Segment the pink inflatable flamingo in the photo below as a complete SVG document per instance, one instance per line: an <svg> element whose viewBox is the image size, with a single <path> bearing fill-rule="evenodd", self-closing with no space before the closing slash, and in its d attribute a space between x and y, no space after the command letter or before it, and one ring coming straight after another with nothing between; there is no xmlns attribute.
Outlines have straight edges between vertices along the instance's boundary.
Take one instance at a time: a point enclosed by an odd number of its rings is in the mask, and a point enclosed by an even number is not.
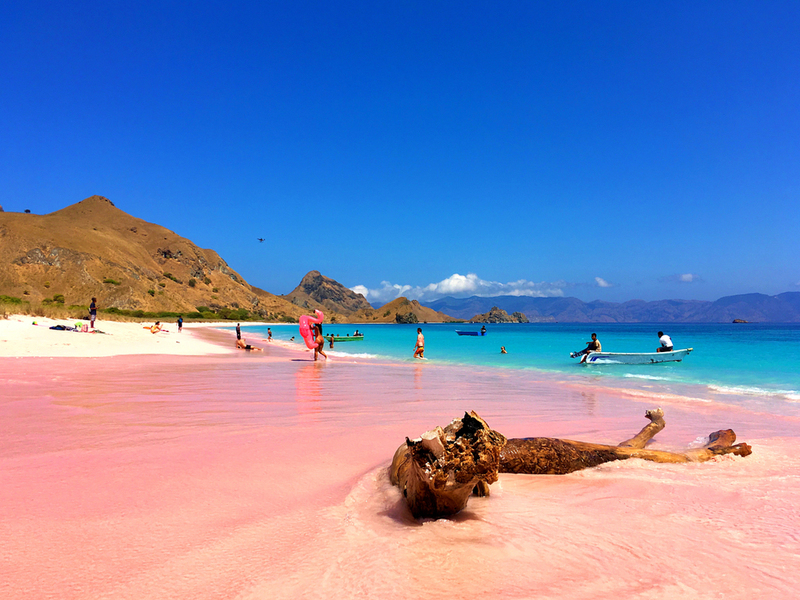
<svg viewBox="0 0 800 600"><path fill-rule="evenodd" d="M315 349L318 345L314 338L314 336L310 324L322 323L324 319L324 314L319 310L315 310L316 318L305 315L299 316L299 332L309 349Z"/></svg>

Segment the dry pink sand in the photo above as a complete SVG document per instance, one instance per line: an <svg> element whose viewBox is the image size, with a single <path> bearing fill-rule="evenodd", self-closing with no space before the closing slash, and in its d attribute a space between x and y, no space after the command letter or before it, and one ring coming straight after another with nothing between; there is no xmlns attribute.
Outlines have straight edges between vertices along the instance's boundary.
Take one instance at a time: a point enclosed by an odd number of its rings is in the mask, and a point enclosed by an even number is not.
<svg viewBox="0 0 800 600"><path fill-rule="evenodd" d="M481 597L489 598L746 599L796 596L800 581L800 460L797 455L797 421L679 398L651 401L637 394L527 373L436 366L307 361L307 356L270 345L267 352L198 357L0 358L0 420L0 598L38 599L422 598ZM653 447L678 450L713 430L731 427L755 449L748 458L726 457L704 464L658 465L632 459L565 476L502 475L488 499L472 498L466 510L452 519L421 522L412 520L397 490L388 485L386 467L401 441L473 409L507 436L546 435L613 443L626 439L646 423L643 410L661 404L668 424Z"/></svg>

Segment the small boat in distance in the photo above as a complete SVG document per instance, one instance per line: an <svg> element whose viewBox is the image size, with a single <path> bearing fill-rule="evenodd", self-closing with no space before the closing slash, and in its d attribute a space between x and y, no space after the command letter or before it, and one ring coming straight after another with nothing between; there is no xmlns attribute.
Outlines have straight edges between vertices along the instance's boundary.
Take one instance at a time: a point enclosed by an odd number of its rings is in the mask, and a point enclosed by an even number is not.
<svg viewBox="0 0 800 600"><path fill-rule="evenodd" d="M482 336L486 335L485 329L484 331L457 330L455 330L458 336Z"/></svg>
<svg viewBox="0 0 800 600"><path fill-rule="evenodd" d="M358 341L362 341L364 338L363 334L356 336L341 336L333 335L333 342Z"/></svg>
<svg viewBox="0 0 800 600"><path fill-rule="evenodd" d="M688 348L666 352L638 353L596 352L589 352L582 364L651 364L669 362L679 362L693 350L693 348ZM572 353L571 357L576 358L583 355L576 353Z"/></svg>

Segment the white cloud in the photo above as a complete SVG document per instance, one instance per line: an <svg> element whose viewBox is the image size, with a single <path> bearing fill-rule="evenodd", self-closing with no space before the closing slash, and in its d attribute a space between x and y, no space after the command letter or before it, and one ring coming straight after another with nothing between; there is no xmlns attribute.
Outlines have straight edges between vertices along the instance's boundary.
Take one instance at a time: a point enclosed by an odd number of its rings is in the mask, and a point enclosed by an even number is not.
<svg viewBox="0 0 800 600"><path fill-rule="evenodd" d="M462 275L457 273L441 281L423 286L417 286L393 284L388 281L382 281L380 287L372 290L363 285L356 285L350 289L365 296L372 303L384 303L401 296L411 299L430 301L446 296L466 297L471 296L495 296L504 295L542 297L564 296L564 288L569 287L565 281L547 282L533 282L523 279L506 283L483 280L473 273Z"/></svg>
<svg viewBox="0 0 800 600"><path fill-rule="evenodd" d="M613 287L613 284L600 277L595 277L595 280L598 287L605 288Z"/></svg>
<svg viewBox="0 0 800 600"><path fill-rule="evenodd" d="M368 296L369 292L368 288L362 285L357 285L349 289L355 293L360 294L366 297Z"/></svg>
<svg viewBox="0 0 800 600"><path fill-rule="evenodd" d="M658 280L664 283L698 283L703 281L699 275L691 273L685 273L683 274L678 274L662 277Z"/></svg>

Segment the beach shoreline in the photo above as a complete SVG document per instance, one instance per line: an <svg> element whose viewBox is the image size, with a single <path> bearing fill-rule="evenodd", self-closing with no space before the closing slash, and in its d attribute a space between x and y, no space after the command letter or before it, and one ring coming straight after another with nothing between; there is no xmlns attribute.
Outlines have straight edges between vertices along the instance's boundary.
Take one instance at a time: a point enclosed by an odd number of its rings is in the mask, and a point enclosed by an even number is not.
<svg viewBox="0 0 800 600"><path fill-rule="evenodd" d="M315 361L303 345L247 339L265 352L236 351L230 323L185 328L177 345L173 331L160 338L131 323L118 333L137 354L0 357L0 417L6 430L0 440L0 532L5 546L0 558L0 597L82 598L381 598L415 595L438 598L478 594L495 597L663 599L791 595L798 582L800 546L793 529L798 517L797 420L698 399L645 392L568 377L507 369L361 359ZM404 440L474 410L507 437L550 436L613 444L627 438L645 424L644 410L663 404L667 426L654 441L654 448L677 451L698 443L713 430L731 427L755 452L746 458L724 456L704 464L660 465L632 459L564 476L501 475L488 498L472 498L464 512L449 520L417 522L411 518L400 493L389 484L386 473L392 454ZM88 353L117 337L49 330L23 323L46 340L79 339ZM191 354L169 354L191 346Z"/></svg>
<svg viewBox="0 0 800 600"><path fill-rule="evenodd" d="M197 356L236 353L235 343L228 345L222 335L214 335L212 331L223 332L222 327L235 327L233 322L206 322L200 323L184 322L182 330L179 334L176 322L162 323L162 330L154 334L150 330L151 323L108 321L96 321L96 332L86 331L52 330L53 326L74 327L78 324L87 326L89 322L22 315L12 315L0 321L0 358L44 357L79 358L95 358L125 355L152 355ZM268 326L272 323L249 322L240 324L244 332L251 326Z"/></svg>

